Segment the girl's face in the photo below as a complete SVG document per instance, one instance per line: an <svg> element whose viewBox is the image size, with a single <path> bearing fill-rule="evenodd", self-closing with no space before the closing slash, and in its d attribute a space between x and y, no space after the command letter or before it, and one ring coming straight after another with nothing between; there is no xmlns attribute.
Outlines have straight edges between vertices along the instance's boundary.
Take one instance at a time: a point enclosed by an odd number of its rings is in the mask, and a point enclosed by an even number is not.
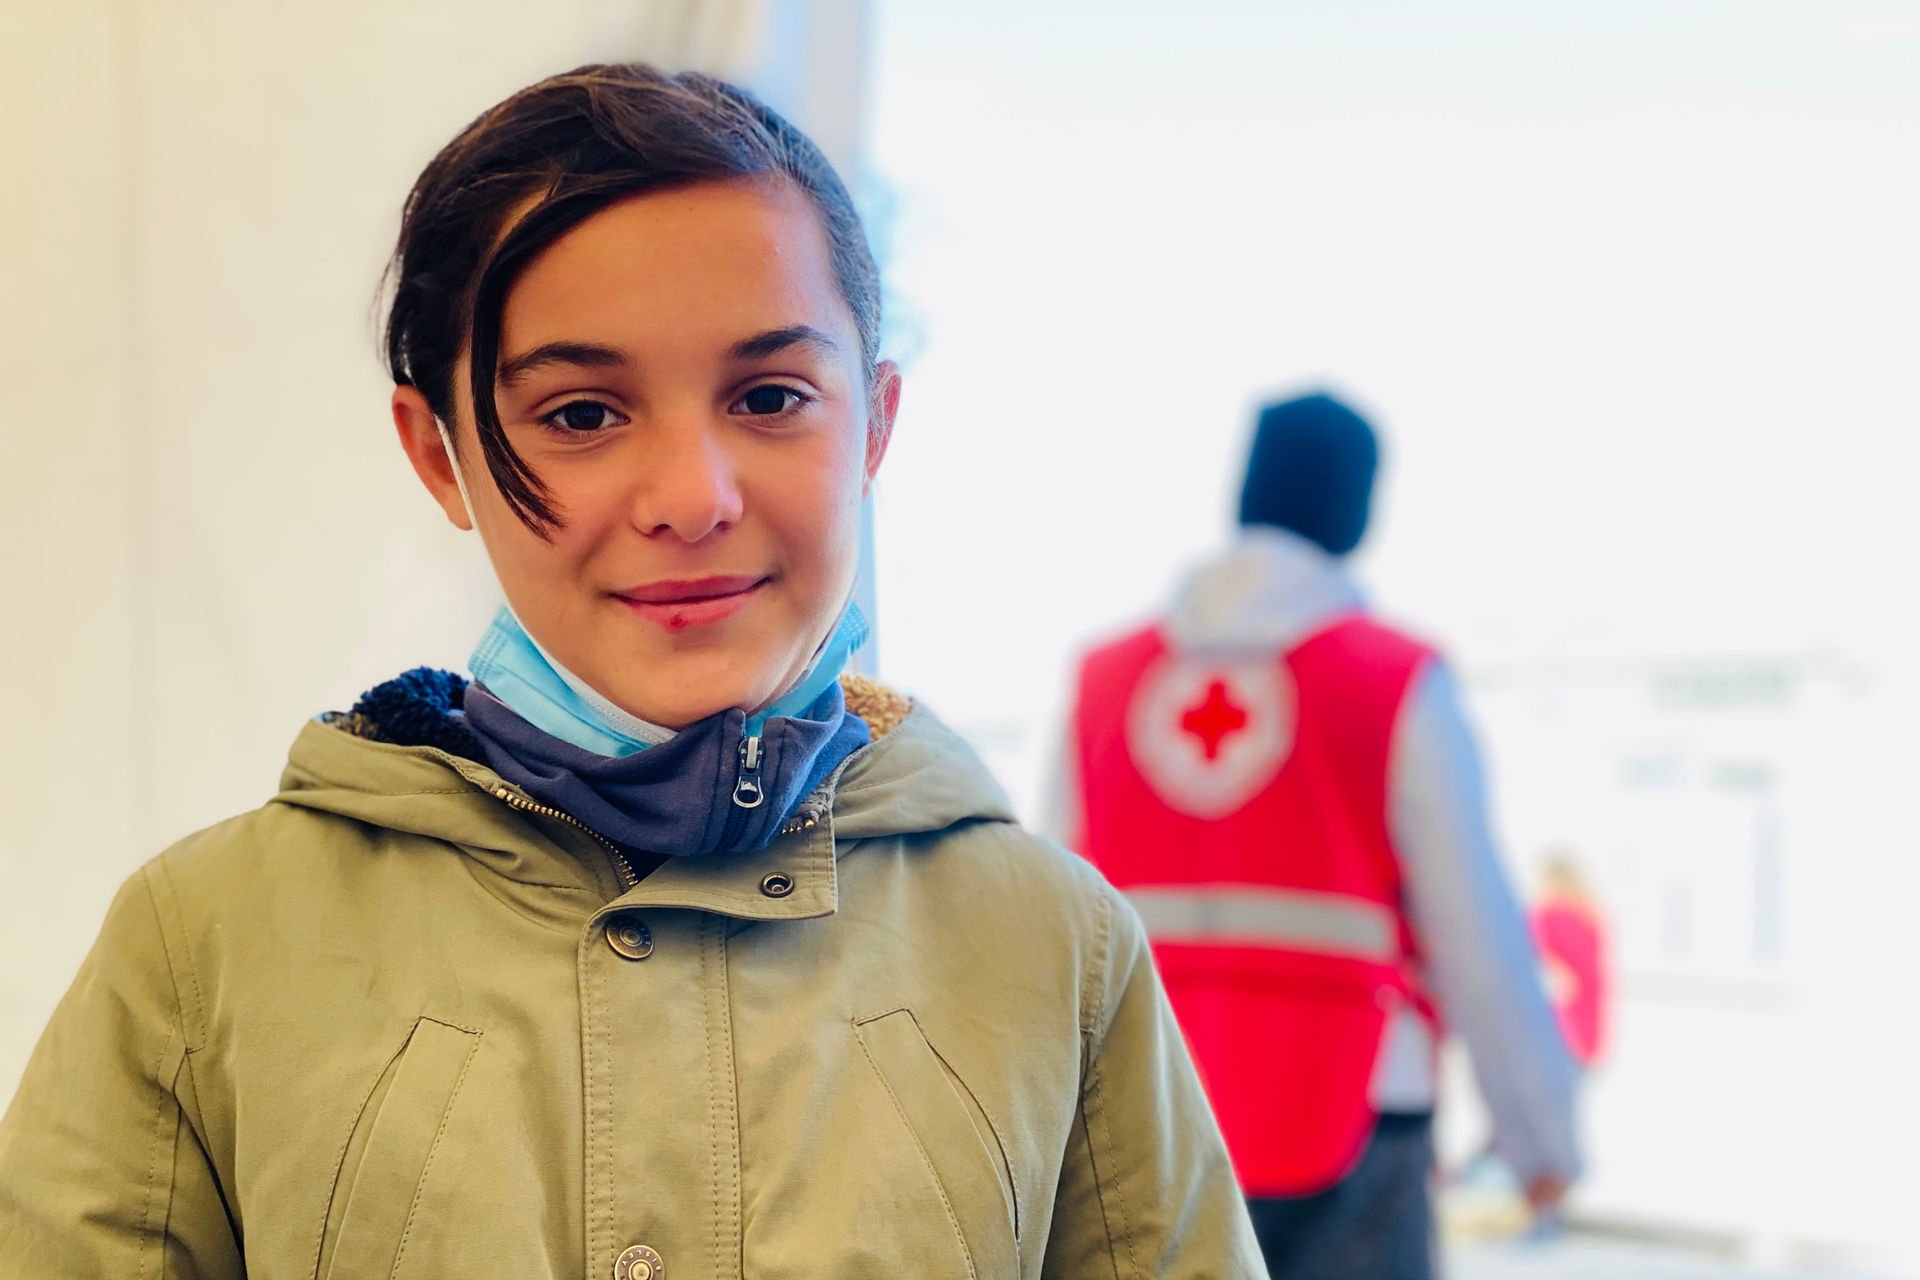
<svg viewBox="0 0 1920 1280"><path fill-rule="evenodd" d="M455 371L457 447L474 506L470 523L426 399L414 388L396 388L393 416L416 470L456 526L478 529L510 606L535 640L559 662L630 714L675 729L730 707L759 710L796 681L847 600L856 568L860 505L884 456L898 399L899 374L885 363L868 383L854 319L835 282L825 233L808 198L787 182L741 178L634 197L601 211L549 246L520 277L503 306L496 401L507 438L548 490L561 523L545 540L514 516L485 467L473 424L466 357Z"/></svg>

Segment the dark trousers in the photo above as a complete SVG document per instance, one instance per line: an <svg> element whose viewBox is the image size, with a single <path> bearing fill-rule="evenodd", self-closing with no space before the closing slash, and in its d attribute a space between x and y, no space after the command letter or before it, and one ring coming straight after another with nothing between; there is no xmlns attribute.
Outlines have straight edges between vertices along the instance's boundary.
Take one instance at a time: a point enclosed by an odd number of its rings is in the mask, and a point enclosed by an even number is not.
<svg viewBox="0 0 1920 1280"><path fill-rule="evenodd" d="M1250 1213L1272 1280L1433 1280L1434 1227L1430 1191L1434 1162L1430 1114L1383 1114L1358 1165L1349 1176L1326 1191L1302 1197L1250 1198Z"/></svg>

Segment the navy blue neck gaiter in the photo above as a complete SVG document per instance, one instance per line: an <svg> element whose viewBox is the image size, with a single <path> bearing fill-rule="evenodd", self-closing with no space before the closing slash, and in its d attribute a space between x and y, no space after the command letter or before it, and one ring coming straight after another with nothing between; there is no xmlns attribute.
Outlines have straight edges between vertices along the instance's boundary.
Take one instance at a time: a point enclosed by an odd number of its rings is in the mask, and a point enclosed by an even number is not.
<svg viewBox="0 0 1920 1280"><path fill-rule="evenodd" d="M801 805L847 757L871 740L867 724L846 710L843 691L837 681L799 716L770 718L757 736L746 733L746 713L734 708L687 726L666 742L618 759L589 752L534 726L476 681L464 691L464 719L491 768L541 803L563 811L621 845L659 855L683 857L763 849Z"/></svg>

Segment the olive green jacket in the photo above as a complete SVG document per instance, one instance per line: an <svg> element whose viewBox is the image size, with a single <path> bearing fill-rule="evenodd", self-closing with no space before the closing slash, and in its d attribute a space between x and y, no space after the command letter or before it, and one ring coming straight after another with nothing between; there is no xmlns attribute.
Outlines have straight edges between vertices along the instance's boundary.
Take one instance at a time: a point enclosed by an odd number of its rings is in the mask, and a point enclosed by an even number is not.
<svg viewBox="0 0 1920 1280"><path fill-rule="evenodd" d="M609 850L576 824L533 812L488 768L427 748L386 745L316 722L300 733L275 801L181 842L131 877L37 1049L0 1131L0 1277L168 1277L674 1280L902 1277L1255 1277L1264 1275L1228 1161L1129 907L1082 861L1023 832L973 752L917 707L827 783L831 809L755 854L672 860L627 889Z"/></svg>

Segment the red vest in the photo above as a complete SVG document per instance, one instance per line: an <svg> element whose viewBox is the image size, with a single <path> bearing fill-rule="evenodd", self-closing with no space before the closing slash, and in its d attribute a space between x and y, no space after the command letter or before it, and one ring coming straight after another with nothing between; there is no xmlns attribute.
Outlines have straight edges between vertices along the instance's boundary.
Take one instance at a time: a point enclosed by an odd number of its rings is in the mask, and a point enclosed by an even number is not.
<svg viewBox="0 0 1920 1280"><path fill-rule="evenodd" d="M1406 690L1432 651L1386 628L1356 616L1336 623L1283 654L1221 660L1173 653L1153 626L1092 652L1082 667L1076 714L1083 825L1078 846L1135 904L1147 926L1160 972L1248 1195L1298 1195L1324 1190L1349 1173L1374 1129L1370 1084L1389 1012L1402 1000L1429 1009L1414 983L1415 949L1401 906L1400 876L1387 822L1387 773L1393 726Z"/></svg>

